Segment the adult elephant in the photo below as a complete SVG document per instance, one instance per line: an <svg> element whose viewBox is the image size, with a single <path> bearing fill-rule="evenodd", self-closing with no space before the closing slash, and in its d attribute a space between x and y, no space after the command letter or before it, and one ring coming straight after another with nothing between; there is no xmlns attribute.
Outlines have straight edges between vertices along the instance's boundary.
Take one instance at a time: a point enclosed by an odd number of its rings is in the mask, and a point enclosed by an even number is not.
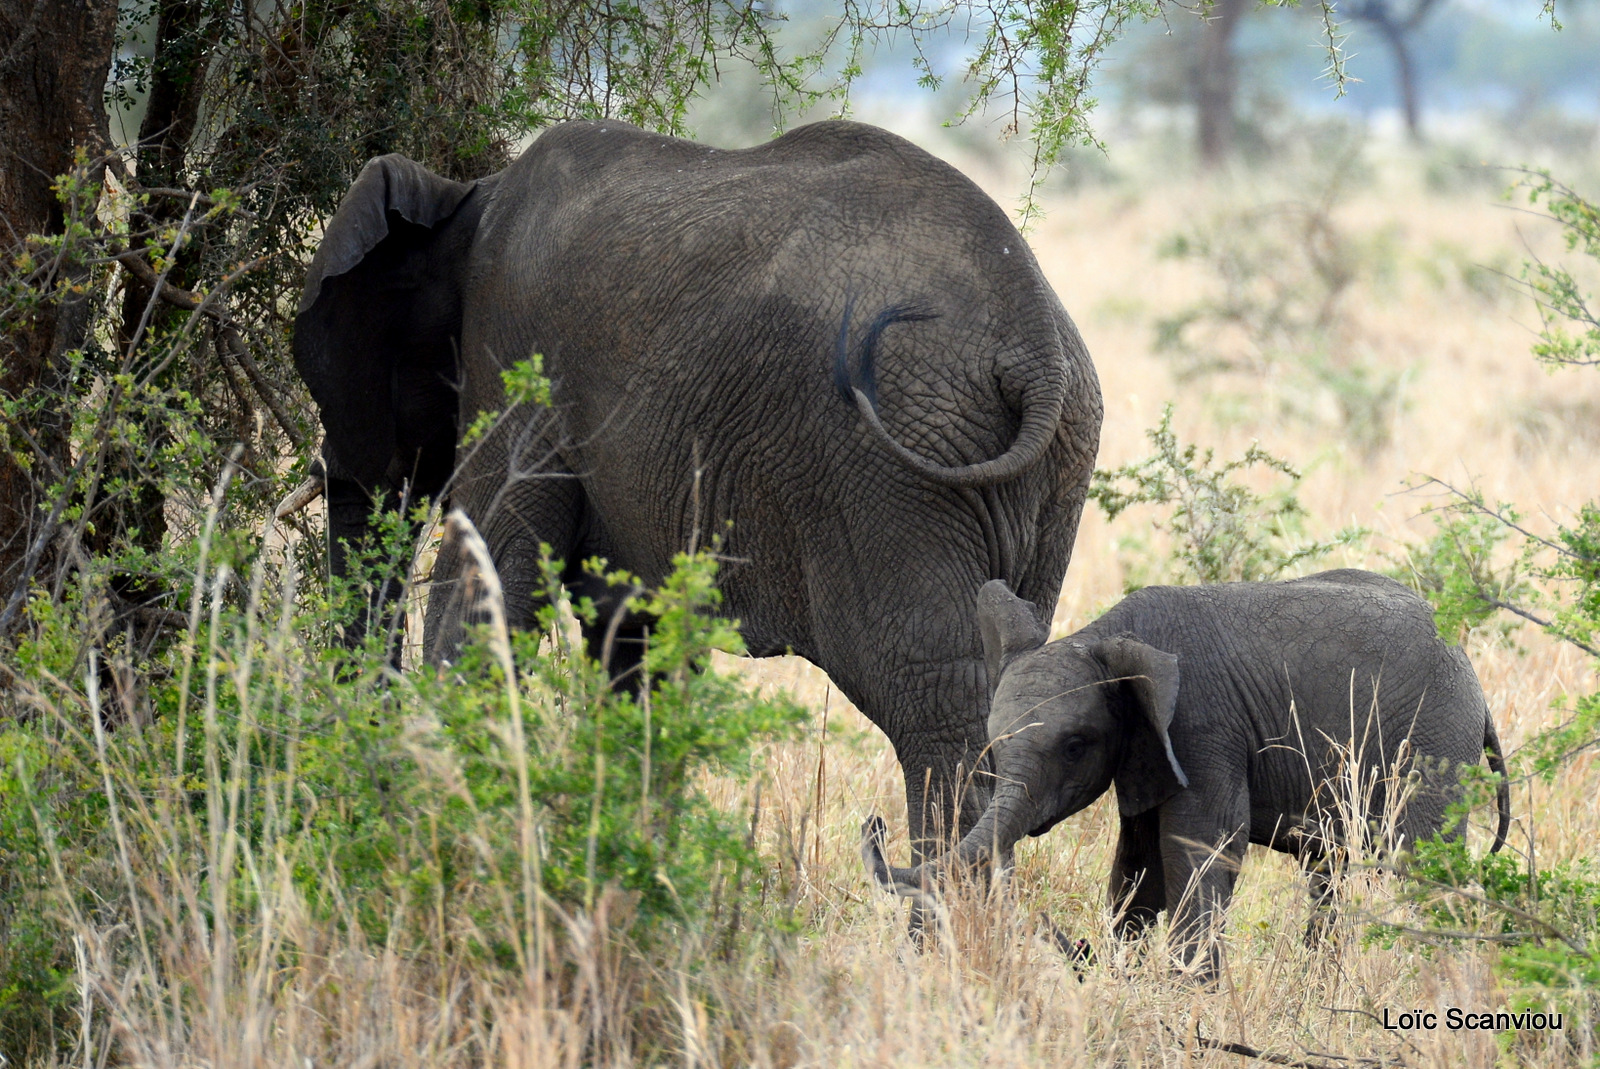
<svg viewBox="0 0 1600 1069"><path fill-rule="evenodd" d="M566 562L569 582L586 583L576 565L596 555L653 583L699 532L726 532L720 587L753 655L797 653L814 662L892 740L903 769L916 842L930 835L986 745L987 690L974 592L995 577L1038 604L1053 604L1064 576L1096 451L1102 409L1097 379L1080 336L1007 216L966 177L903 139L864 124L824 121L748 150L724 151L603 120L552 127L503 172L472 183L452 183L395 154L368 162L329 224L308 276L296 329L295 362L321 409L334 571L347 567L345 546L365 545L373 500L447 493L482 532L504 584L510 622L530 626L540 602L540 543ZM502 370L541 353L552 403L523 406L457 459L457 428L508 405ZM436 564L424 642L429 659L446 658L459 640L462 611L451 591L461 563L448 543ZM602 621L586 636L597 651L611 622L622 672L646 621ZM981 784L960 802L963 829L982 812L989 791Z"/></svg>

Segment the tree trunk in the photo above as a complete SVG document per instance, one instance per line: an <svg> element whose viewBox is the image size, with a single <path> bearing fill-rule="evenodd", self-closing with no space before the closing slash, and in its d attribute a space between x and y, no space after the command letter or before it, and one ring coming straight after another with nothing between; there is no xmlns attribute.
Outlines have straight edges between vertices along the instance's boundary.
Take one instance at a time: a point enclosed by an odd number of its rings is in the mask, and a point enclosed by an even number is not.
<svg viewBox="0 0 1600 1069"><path fill-rule="evenodd" d="M78 148L102 162L91 168L89 183L97 189L109 140L103 95L113 50L117 16L117 0L0 0L0 130L5 132L0 154L0 248L18 253L28 235L56 235L64 232L64 212L52 188L57 177L70 171ZM37 567L48 533L42 529L40 487L50 482L49 463L65 461L61 427L69 417L63 397L4 429L7 447L0 451L0 599L9 600L15 586ZM0 390L7 400L37 400L54 385L65 353L83 344L88 307L82 293L69 293L70 284L83 279L83 270L69 261L42 275L37 287L39 302L25 309L2 309L4 339L0 343ZM34 454L36 445L47 455L25 465L16 456Z"/></svg>
<svg viewBox="0 0 1600 1069"><path fill-rule="evenodd" d="M1200 162L1205 169L1214 169L1232 154L1236 123L1237 61L1233 46L1238 25L1248 9L1249 0L1217 0L1210 12L1201 34L1199 62L1195 77L1195 88L1198 117L1198 143Z"/></svg>
<svg viewBox="0 0 1600 1069"><path fill-rule="evenodd" d="M1412 36L1437 4L1437 0L1417 0L1407 13L1395 0L1367 0L1351 7L1347 13L1351 19L1371 23L1393 54L1403 117L1410 140L1417 144L1423 140L1421 127L1419 93L1416 69L1411 47Z"/></svg>
<svg viewBox="0 0 1600 1069"><path fill-rule="evenodd" d="M1409 27L1400 25L1385 13L1385 17L1373 19L1374 23L1393 53L1401 100L1402 112L1409 139L1414 143L1422 142L1419 112L1418 94L1414 64L1409 45Z"/></svg>
<svg viewBox="0 0 1600 1069"><path fill-rule="evenodd" d="M149 96L135 151L139 184L149 187L187 188L184 171L205 85L206 66L219 28L205 18L210 0L160 0L156 12L156 44L150 68ZM147 457L121 456L111 463L129 489L124 497L107 503L111 515L97 523L90 550L103 554L137 530L131 544L150 553L160 550L166 529L165 500L159 481L140 469ZM178 319L176 308L156 301L153 289L131 273L124 278L122 322L118 337L119 348L126 354L142 321L148 336L172 326ZM155 198L140 210L142 221L156 234L180 222L188 204L175 198ZM119 594L139 605L158 595L143 577L120 574L113 579ZM167 281L186 290L191 284L191 255L179 253ZM144 427L148 454L157 451L169 440L163 420ZM174 365L156 385L167 386L179 370ZM136 364L132 369L138 375L145 369Z"/></svg>

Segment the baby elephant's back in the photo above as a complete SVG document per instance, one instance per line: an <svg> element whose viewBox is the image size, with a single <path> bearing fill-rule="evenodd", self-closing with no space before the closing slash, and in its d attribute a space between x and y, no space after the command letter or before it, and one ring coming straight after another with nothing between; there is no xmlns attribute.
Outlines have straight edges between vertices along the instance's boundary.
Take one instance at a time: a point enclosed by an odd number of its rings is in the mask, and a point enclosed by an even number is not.
<svg viewBox="0 0 1600 1069"><path fill-rule="evenodd" d="M1482 753L1482 720L1487 709L1474 670L1462 651L1439 638L1431 606L1412 591L1387 577L1348 568L1261 587L1276 588L1252 631L1256 643L1264 643L1279 652L1284 683L1301 715L1311 715L1320 729L1344 738L1371 739L1391 762L1396 757L1401 740L1409 739L1412 752L1476 761Z"/></svg>
<svg viewBox="0 0 1600 1069"><path fill-rule="evenodd" d="M1368 572L1344 570L1277 584L1278 594L1264 610L1255 639L1282 645L1282 687L1275 704L1285 738L1275 765L1287 760L1315 793L1314 808L1334 805L1348 812L1353 792L1373 816L1402 795L1406 800L1393 829L1412 840L1438 831L1445 807L1459 795L1457 768L1482 761L1487 706L1475 673L1464 652L1439 638L1430 605L1400 584Z"/></svg>

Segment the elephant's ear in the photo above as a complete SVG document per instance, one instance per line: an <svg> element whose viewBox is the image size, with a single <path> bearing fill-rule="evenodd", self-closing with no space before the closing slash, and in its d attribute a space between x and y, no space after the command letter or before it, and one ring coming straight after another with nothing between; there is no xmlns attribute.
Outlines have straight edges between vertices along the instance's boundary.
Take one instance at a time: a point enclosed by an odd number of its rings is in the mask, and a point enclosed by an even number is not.
<svg viewBox="0 0 1600 1069"><path fill-rule="evenodd" d="M1099 643L1092 652L1105 666L1111 680L1120 681L1124 700L1126 733L1122 759L1114 777L1120 813L1128 818L1150 810L1189 785L1173 751L1169 731L1174 716L1179 686L1179 658L1125 635Z"/></svg>
<svg viewBox="0 0 1600 1069"><path fill-rule="evenodd" d="M479 183L458 183L440 177L401 155L390 155L368 161L328 224L310 267L295 324L294 364L317 402L325 431L323 452L329 479L353 482L369 495L382 484L395 491L407 479L423 495L442 488L453 464L457 400L455 364L461 325L461 278L484 197L472 195Z"/></svg>
<svg viewBox="0 0 1600 1069"><path fill-rule="evenodd" d="M1033 604L1017 597L1002 579L988 581L980 590L978 600L978 618L985 654L985 664L990 695L994 694L1005 666L1016 657L1044 645L1048 638L1048 628L1042 624Z"/></svg>
<svg viewBox="0 0 1600 1069"><path fill-rule="evenodd" d="M399 153L369 159L346 194L328 225L309 270L297 313L305 313L319 298L324 280L347 273L359 264L389 236L391 211L414 225L432 228L451 215L472 188L471 184L444 179Z"/></svg>

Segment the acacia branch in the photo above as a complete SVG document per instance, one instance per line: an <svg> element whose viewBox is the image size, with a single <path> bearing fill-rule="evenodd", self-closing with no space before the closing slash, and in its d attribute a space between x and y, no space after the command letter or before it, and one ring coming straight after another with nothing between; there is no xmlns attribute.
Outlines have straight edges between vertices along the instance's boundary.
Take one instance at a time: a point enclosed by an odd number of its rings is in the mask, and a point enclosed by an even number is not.
<svg viewBox="0 0 1600 1069"><path fill-rule="evenodd" d="M1469 941L1505 945L1518 945L1532 939L1543 938L1539 933L1529 932L1494 933L1481 933L1462 930L1430 929L1391 924L1386 927L1398 933L1425 939Z"/></svg>
<svg viewBox="0 0 1600 1069"><path fill-rule="evenodd" d="M1415 488L1421 489L1430 484L1438 485L1480 514L1491 518L1529 540L1560 555L1579 560L1584 558L1573 552L1567 547L1532 532L1499 510L1489 506L1479 497L1457 488L1452 484L1437 477L1429 476L1428 481ZM1435 507L1430 507L1424 511L1432 512ZM1447 506L1436 506L1441 509Z"/></svg>
<svg viewBox="0 0 1600 1069"><path fill-rule="evenodd" d="M1378 871L1385 871L1405 879L1464 899L1510 915L1527 923L1540 932L1534 938L1552 938L1562 943L1580 957L1593 961L1597 957L1573 936L1533 913L1506 902L1491 899L1458 886L1424 877L1414 871L1402 869L1392 864L1376 863L1370 866Z"/></svg>
<svg viewBox="0 0 1600 1069"><path fill-rule="evenodd" d="M213 320L218 340L242 370L296 451L305 449L306 439L287 412L249 352L233 321L224 310L213 306L211 298L235 278L263 264L268 257L262 256L241 265L204 297L160 279L138 250L114 249L110 255L148 286L163 300L182 309L203 314Z"/></svg>
<svg viewBox="0 0 1600 1069"><path fill-rule="evenodd" d="M1600 649L1559 630L1553 621L1543 619L1530 611L1514 604L1497 599L1485 597L1484 602L1492 607L1510 612L1533 623L1561 639L1581 649L1591 655L1600 658Z"/></svg>
<svg viewBox="0 0 1600 1069"><path fill-rule="evenodd" d="M285 410L275 392L265 378L236 329L230 322L220 321L214 327L218 338L229 354L243 371L296 451L303 451L307 444L304 436Z"/></svg>

